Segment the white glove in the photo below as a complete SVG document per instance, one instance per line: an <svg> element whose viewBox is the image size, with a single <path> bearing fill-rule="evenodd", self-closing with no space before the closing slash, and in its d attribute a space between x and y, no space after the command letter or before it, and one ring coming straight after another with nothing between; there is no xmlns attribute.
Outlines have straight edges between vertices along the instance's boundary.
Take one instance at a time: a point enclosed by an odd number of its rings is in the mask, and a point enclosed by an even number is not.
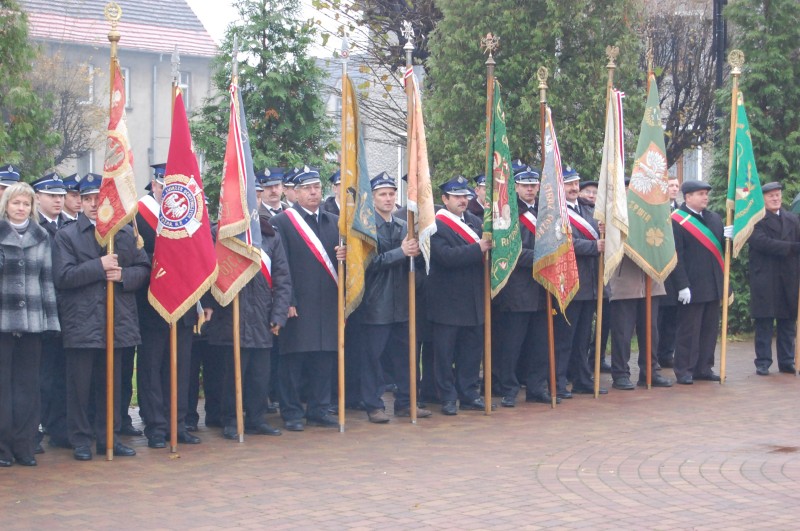
<svg viewBox="0 0 800 531"><path fill-rule="evenodd" d="M728 239L732 239L733 237L733 225L729 225L724 227L723 232L724 238Z"/></svg>
<svg viewBox="0 0 800 531"><path fill-rule="evenodd" d="M689 287L682 289L678 292L678 301L685 305L685 304L689 304L691 300L691 293Z"/></svg>

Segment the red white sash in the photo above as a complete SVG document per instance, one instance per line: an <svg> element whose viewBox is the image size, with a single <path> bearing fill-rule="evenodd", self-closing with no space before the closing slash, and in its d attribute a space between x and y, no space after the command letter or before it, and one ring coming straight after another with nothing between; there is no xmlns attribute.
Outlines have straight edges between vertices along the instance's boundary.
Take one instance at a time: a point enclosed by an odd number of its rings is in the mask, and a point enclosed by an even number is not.
<svg viewBox="0 0 800 531"><path fill-rule="evenodd" d="M467 225L458 217L444 208L438 211L435 217L447 225L455 232L461 236L468 244L474 243L478 243L480 240L479 236Z"/></svg>
<svg viewBox="0 0 800 531"><path fill-rule="evenodd" d="M153 196L148 194L140 199L138 203L138 211L142 217L153 230L157 232L158 219L160 211L160 206Z"/></svg>
<svg viewBox="0 0 800 531"><path fill-rule="evenodd" d="M536 224L537 220L535 216L530 212L525 212L519 216L519 220L521 224L525 226L532 234L536 235Z"/></svg>
<svg viewBox="0 0 800 531"><path fill-rule="evenodd" d="M263 249L259 252L261 252L261 271L265 278L270 288L273 287L271 275L271 259Z"/></svg>
<svg viewBox="0 0 800 531"><path fill-rule="evenodd" d="M588 240L598 240L599 235L592 225L581 216L575 212L570 208L568 208L568 213L572 226L583 234Z"/></svg>
<svg viewBox="0 0 800 531"><path fill-rule="evenodd" d="M335 283L338 285L338 276L337 271L319 239L307 223L295 209L289 207L285 212L296 229L309 248L312 253L316 258L325 268Z"/></svg>

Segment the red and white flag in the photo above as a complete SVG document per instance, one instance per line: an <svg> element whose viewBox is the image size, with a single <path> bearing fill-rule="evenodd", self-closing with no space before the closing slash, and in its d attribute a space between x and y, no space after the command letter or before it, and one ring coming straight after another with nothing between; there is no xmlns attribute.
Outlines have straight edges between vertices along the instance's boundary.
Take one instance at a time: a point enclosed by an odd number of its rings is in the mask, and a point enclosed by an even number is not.
<svg viewBox="0 0 800 531"><path fill-rule="evenodd" d="M125 109L126 99L124 79L121 73L118 61L114 58L111 103L102 183L99 192L99 203L96 226L96 238L101 246L106 246L113 236L126 224L133 220L136 214L138 202L133 169L133 155L128 138Z"/></svg>
<svg viewBox="0 0 800 531"><path fill-rule="evenodd" d="M151 304L168 323L174 323L192 307L209 288L216 278L218 271L201 177L196 157L193 150L189 125L181 92L177 93L174 106L172 130L161 207L159 214L148 298Z"/></svg>

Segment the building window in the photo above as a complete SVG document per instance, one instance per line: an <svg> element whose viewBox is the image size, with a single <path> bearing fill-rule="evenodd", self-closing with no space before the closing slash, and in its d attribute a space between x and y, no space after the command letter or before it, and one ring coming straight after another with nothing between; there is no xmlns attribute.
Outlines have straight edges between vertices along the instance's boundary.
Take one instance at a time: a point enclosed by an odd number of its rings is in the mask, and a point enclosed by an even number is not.
<svg viewBox="0 0 800 531"><path fill-rule="evenodd" d="M191 72L180 72L179 88L180 88L183 94L183 98L185 107L188 113L191 107L190 100L190 92Z"/></svg>
<svg viewBox="0 0 800 531"><path fill-rule="evenodd" d="M82 104L90 104L94 103L94 69L93 65L89 64L88 65L84 65L80 68L85 69L85 70L88 81L88 87L87 98L79 102Z"/></svg>
<svg viewBox="0 0 800 531"><path fill-rule="evenodd" d="M126 67L121 67L120 69L124 79L124 87L126 99L126 110L132 110L132 97L130 81L130 69Z"/></svg>

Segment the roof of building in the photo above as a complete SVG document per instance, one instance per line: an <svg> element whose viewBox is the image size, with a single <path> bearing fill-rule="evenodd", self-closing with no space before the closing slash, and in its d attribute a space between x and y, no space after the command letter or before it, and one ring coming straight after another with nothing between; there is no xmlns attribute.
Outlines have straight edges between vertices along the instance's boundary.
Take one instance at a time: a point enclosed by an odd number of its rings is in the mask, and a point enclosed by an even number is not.
<svg viewBox="0 0 800 531"><path fill-rule="evenodd" d="M116 0L122 10L122 16L118 26L121 36L119 43L121 49L161 53L172 53L177 45L180 55L211 57L218 53L216 44L196 15L184 0ZM107 36L111 25L104 17L104 10L107 0L21 0L22 9L28 14L30 38L38 40L65 42L100 47L109 47Z"/></svg>

